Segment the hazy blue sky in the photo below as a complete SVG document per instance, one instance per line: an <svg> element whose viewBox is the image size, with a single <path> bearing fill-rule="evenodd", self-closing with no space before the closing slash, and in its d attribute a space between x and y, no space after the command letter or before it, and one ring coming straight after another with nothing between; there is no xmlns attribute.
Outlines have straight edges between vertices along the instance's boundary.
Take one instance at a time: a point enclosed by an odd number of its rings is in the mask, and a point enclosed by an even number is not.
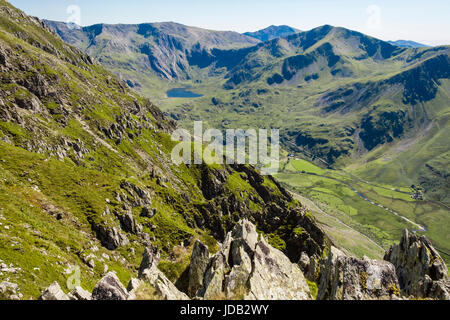
<svg viewBox="0 0 450 320"><path fill-rule="evenodd" d="M63 21L73 20L80 21L82 26L98 23L135 23L165 21L173 21L188 25L218 30L231 30L240 32L253 31L272 25L286 24L305 31L324 24L349 28L386 40L408 39L432 45L443 44L450 44L450 0L389 0L283 0L116 0L10 0L10 2L27 13L42 18ZM72 4L80 7L80 16L75 9L68 14L68 9Z"/></svg>

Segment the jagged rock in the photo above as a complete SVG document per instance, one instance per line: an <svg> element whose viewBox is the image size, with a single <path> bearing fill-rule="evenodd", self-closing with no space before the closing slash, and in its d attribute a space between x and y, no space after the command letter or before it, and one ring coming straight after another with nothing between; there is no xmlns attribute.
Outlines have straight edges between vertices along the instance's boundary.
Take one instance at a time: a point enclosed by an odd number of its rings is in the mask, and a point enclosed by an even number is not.
<svg viewBox="0 0 450 320"><path fill-rule="evenodd" d="M92 299L92 295L89 292L78 286L76 288L72 290L69 294L70 299L72 300L76 300L87 301Z"/></svg>
<svg viewBox="0 0 450 320"><path fill-rule="evenodd" d="M258 243L255 251L253 272L250 277L249 282L249 292L245 299L254 300L310 300L312 298L308 284L302 272L297 265L292 263L282 252L270 246L263 240Z"/></svg>
<svg viewBox="0 0 450 320"><path fill-rule="evenodd" d="M384 259L394 264L402 291L407 295L412 295L418 297L426 297L440 299L450 300L450 282L448 278L448 270L446 265L443 260L425 236L417 236L408 232L408 230L404 230L401 241L398 245L394 244L385 255Z"/></svg>
<svg viewBox="0 0 450 320"><path fill-rule="evenodd" d="M136 207L142 206L151 205L151 198L149 193L145 190L127 181L122 181L120 185L122 189L126 190L132 197L131 201L133 206Z"/></svg>
<svg viewBox="0 0 450 320"><path fill-rule="evenodd" d="M121 228L125 231L134 234L139 234L143 231L143 227L137 223L133 216L132 211L128 210L124 213L126 214L118 215L118 219L119 219L121 224Z"/></svg>
<svg viewBox="0 0 450 320"><path fill-rule="evenodd" d="M367 259L363 260L353 257L349 257L335 247L331 247L328 259L325 264L321 266L322 271L319 285L318 300L365 300L378 299L382 297L388 297L394 293L398 294L399 286L394 266L388 262Z"/></svg>
<svg viewBox="0 0 450 320"><path fill-rule="evenodd" d="M203 283L203 287L198 291L198 296L204 299L209 300L224 298L225 294L223 292L223 282L226 274L228 273L229 269L226 256L222 252L218 252L217 254L212 257L207 267L207 269L204 275Z"/></svg>
<svg viewBox="0 0 450 320"><path fill-rule="evenodd" d="M129 283L127 287L127 290L130 292L134 291L138 289L141 283L141 280L134 278L132 278Z"/></svg>
<svg viewBox="0 0 450 320"><path fill-rule="evenodd" d="M157 294L165 300L189 300L188 296L177 289L173 283L157 268L158 260L155 255L150 249L146 249L140 268L139 273L139 279L148 283L156 290Z"/></svg>
<svg viewBox="0 0 450 320"><path fill-rule="evenodd" d="M198 293L201 298L208 299L236 298L253 300L311 299L310 289L298 265L294 264L280 251L268 245L264 239L260 240L255 226L247 220L241 220L227 236L220 251L211 258L204 276L202 289Z"/></svg>
<svg viewBox="0 0 450 320"><path fill-rule="evenodd" d="M97 235L97 237L105 248L109 250L115 250L120 246L124 246L130 243L129 242L128 238L119 231L118 231L116 227L110 227L106 225L94 223L93 228Z"/></svg>
<svg viewBox="0 0 450 320"><path fill-rule="evenodd" d="M92 300L127 300L129 295L127 291L120 281L115 273L109 272L95 287L92 293Z"/></svg>
<svg viewBox="0 0 450 320"><path fill-rule="evenodd" d="M223 185L227 178L227 173L222 170L214 170L204 164L201 168L201 175L200 188L204 196L207 200L211 200L219 195L225 190Z"/></svg>
<svg viewBox="0 0 450 320"><path fill-rule="evenodd" d="M61 288L58 282L54 282L45 290L44 291L39 298L39 300L70 300L69 296L64 293Z"/></svg>
<svg viewBox="0 0 450 320"><path fill-rule="evenodd" d="M142 281L138 279L134 278L132 278L129 283L127 287L128 293L129 295L128 300L136 300L136 294L138 290L142 283Z"/></svg>
<svg viewBox="0 0 450 320"><path fill-rule="evenodd" d="M151 266L155 264L156 265L159 263L160 259L160 255L156 248L153 248L147 247L144 252L143 258L140 265L138 273L138 277L140 278L143 276L143 272L147 269L151 268Z"/></svg>
<svg viewBox="0 0 450 320"><path fill-rule="evenodd" d="M203 286L203 281L204 273L208 265L210 255L208 247L198 240L194 244L189 270L189 281L188 292L190 296L195 296L196 292Z"/></svg>
<svg viewBox="0 0 450 320"><path fill-rule="evenodd" d="M311 262L309 256L304 252L302 252L299 263L299 265L301 269L305 274L308 273L310 266Z"/></svg>

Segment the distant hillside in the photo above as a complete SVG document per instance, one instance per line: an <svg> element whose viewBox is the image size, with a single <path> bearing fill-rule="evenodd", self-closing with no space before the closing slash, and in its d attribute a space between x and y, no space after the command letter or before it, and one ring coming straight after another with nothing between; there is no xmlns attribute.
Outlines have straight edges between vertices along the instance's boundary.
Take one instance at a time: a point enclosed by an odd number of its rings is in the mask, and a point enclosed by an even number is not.
<svg viewBox="0 0 450 320"><path fill-rule="evenodd" d="M146 76L156 75L168 80L179 79L191 79L193 75L190 66L203 66L205 59L213 48L224 49L230 49L246 47L256 44L259 40L234 32L224 32L207 30L183 25L171 22L130 25L120 24L116 25L100 24L77 29L71 28L66 23L50 21L44 21L47 25L56 31L64 41L77 47L96 59L115 73L122 74L132 85L135 81L140 86L139 79L143 72Z"/></svg>
<svg viewBox="0 0 450 320"><path fill-rule="evenodd" d="M67 41L98 59L106 67L128 81L129 85L149 96L158 96L164 109L184 126L190 126L193 119L201 119L218 128L254 126L253 127L275 126L282 129L281 140L285 149L321 159L331 166L345 166L373 161L374 167L363 165L359 174L384 182L404 185L421 184L431 198L450 203L444 187L449 184L445 153L449 151L448 143L443 140L448 130L449 54L449 46L414 48L404 48L351 30L326 25L307 31L263 42L253 38L233 33L219 33L170 23L138 26L117 26L101 25L72 30L59 24L58 33ZM149 90L154 86L168 86L191 85L204 96L193 103L190 99L174 101L160 94L165 90ZM408 157L414 161L399 161Z"/></svg>
<svg viewBox="0 0 450 320"><path fill-rule="evenodd" d="M285 25L277 26L272 25L264 29L254 32L247 32L243 34L245 35L262 41L266 41L278 38L284 37L297 33L302 32L299 30Z"/></svg>
<svg viewBox="0 0 450 320"><path fill-rule="evenodd" d="M406 40L399 40L395 41L388 41L390 44L406 48L416 48L427 47L427 45L426 45L412 41Z"/></svg>

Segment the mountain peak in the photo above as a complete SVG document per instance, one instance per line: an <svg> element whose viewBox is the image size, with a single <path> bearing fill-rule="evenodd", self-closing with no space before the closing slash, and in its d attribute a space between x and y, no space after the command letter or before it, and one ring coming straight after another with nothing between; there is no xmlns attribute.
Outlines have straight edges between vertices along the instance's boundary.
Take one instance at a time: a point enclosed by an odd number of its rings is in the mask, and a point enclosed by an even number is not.
<svg viewBox="0 0 450 320"><path fill-rule="evenodd" d="M284 37L301 32L301 30L296 29L286 25L274 26L276 25L272 25L268 27L254 32L248 32L244 33L244 35L263 41L263 42L278 38Z"/></svg>

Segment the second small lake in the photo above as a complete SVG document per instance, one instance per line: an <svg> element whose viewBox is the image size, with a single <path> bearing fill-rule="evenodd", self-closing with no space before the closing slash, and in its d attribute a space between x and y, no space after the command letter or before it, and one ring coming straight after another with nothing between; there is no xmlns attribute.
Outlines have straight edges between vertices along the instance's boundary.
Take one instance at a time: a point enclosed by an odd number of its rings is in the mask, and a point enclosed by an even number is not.
<svg viewBox="0 0 450 320"><path fill-rule="evenodd" d="M203 97L203 95L190 91L189 88L173 88L175 89L168 90L166 93L168 98L198 98Z"/></svg>

